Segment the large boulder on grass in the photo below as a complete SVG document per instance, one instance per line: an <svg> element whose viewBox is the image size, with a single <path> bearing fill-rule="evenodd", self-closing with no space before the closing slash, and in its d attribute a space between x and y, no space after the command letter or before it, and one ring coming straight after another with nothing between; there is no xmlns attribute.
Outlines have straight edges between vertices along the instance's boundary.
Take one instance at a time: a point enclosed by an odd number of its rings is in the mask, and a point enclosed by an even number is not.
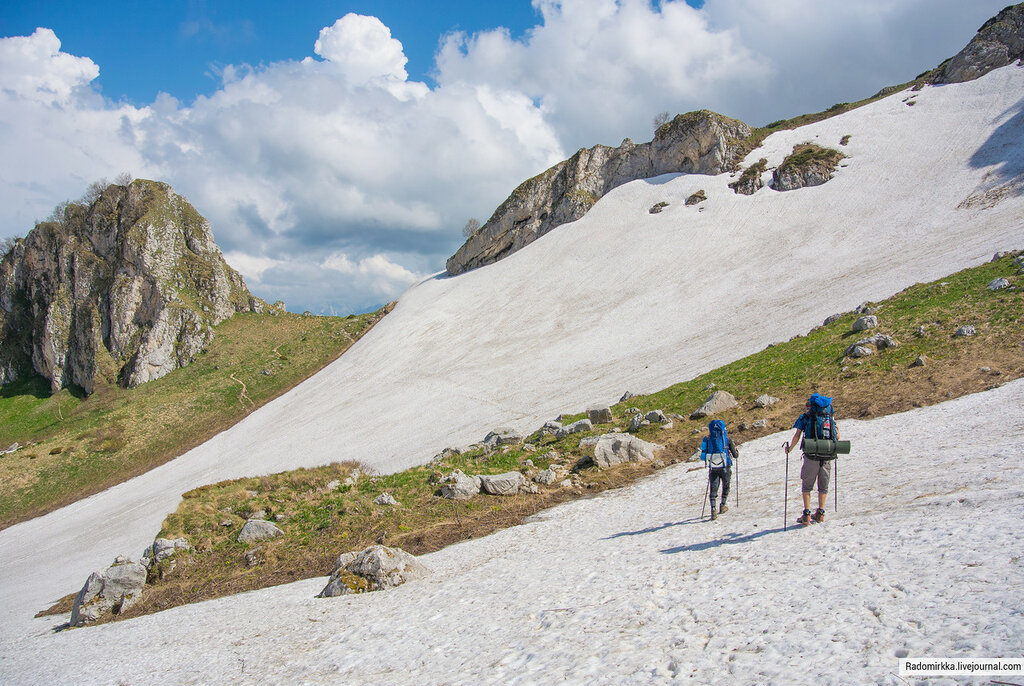
<svg viewBox="0 0 1024 686"><path fill-rule="evenodd" d="M119 614L136 602L141 596L147 577L147 569L141 564L129 561L117 562L104 572L95 572L90 575L74 601L70 622L71 626L79 626L95 621L107 613Z"/></svg>
<svg viewBox="0 0 1024 686"><path fill-rule="evenodd" d="M606 467L627 462L652 461L655 457L655 452L664 449L664 446L648 442L628 434L618 433L609 433L601 436L595 447L593 460L594 464L600 467Z"/></svg>
<svg viewBox="0 0 1024 686"><path fill-rule="evenodd" d="M492 495L514 495L520 492L520 489L527 485L527 480L521 472L515 471L494 475L480 475L477 477L480 481L482 491Z"/></svg>
<svg viewBox="0 0 1024 686"><path fill-rule="evenodd" d="M279 527L268 521L260 519L248 519L237 538L237 542L249 544L279 536L284 533Z"/></svg>
<svg viewBox="0 0 1024 686"><path fill-rule="evenodd" d="M593 430L593 423L588 419L582 419L558 430L555 435L556 439L560 440L572 434L580 432Z"/></svg>
<svg viewBox="0 0 1024 686"><path fill-rule="evenodd" d="M735 407L739 404L735 397L726 391L715 391L708 398L704 404L690 415L690 419L700 419Z"/></svg>
<svg viewBox="0 0 1024 686"><path fill-rule="evenodd" d="M479 477L474 477L468 476L460 470L456 470L443 477L440 489L440 494L443 498L456 500L469 499L480 493L481 485L481 481Z"/></svg>
<svg viewBox="0 0 1024 686"><path fill-rule="evenodd" d="M398 548L391 548L381 545L375 545L356 553L347 553L340 556L327 584L317 597L333 597L355 593L381 590L398 586L406 582L426 577L431 572L413 556Z"/></svg>
<svg viewBox="0 0 1024 686"><path fill-rule="evenodd" d="M587 412L588 418L592 424L610 423L614 421L612 411L610 407L605 405L606 406L595 406L588 408Z"/></svg>

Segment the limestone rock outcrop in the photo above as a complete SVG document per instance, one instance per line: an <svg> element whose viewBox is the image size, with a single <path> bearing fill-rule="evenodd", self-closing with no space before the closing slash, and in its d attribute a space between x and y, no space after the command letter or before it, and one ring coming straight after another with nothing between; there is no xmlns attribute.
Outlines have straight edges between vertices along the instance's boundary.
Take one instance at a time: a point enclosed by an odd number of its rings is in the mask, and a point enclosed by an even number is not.
<svg viewBox="0 0 1024 686"><path fill-rule="evenodd" d="M781 192L822 185L832 178L832 173L844 155L836 150L806 143L794 147L793 152L773 171L771 188Z"/></svg>
<svg viewBox="0 0 1024 686"><path fill-rule="evenodd" d="M128 185L110 185L89 205L68 203L58 221L41 222L0 260L0 384L37 372L50 380L53 391L73 385L90 394L99 379L129 387L153 380L192 361L213 339L212 327L238 311L260 310L264 303L250 295L241 276L227 265L213 238L208 222L167 184L137 179Z"/></svg>
<svg viewBox="0 0 1024 686"><path fill-rule="evenodd" d="M491 217L447 262L447 273L454 275L495 262L520 249L560 225L579 219L607 192L627 182L668 173L690 173L714 175L735 167L747 152L743 142L751 133L750 127L742 122L705 110L677 116L657 130L652 142L637 144L627 139L617 148L602 145L580 150L570 158L521 184L497 209Z"/></svg>
<svg viewBox="0 0 1024 686"><path fill-rule="evenodd" d="M1007 7L986 22L963 50L937 68L930 77L929 81L936 84L955 83L976 79L994 69L1008 65L1017 60L1024 59L1024 3Z"/></svg>

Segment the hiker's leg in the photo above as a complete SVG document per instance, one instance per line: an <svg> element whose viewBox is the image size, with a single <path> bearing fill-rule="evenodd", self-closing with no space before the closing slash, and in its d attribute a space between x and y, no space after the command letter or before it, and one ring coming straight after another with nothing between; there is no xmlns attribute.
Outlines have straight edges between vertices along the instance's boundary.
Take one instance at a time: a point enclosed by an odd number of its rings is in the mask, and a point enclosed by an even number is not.
<svg viewBox="0 0 1024 686"><path fill-rule="evenodd" d="M721 470L715 469L710 469L710 481L709 494L711 509L715 509L716 505L719 483L721 479Z"/></svg>
<svg viewBox="0 0 1024 686"><path fill-rule="evenodd" d="M731 468L726 467L722 472L722 502L724 503L727 501L730 489L731 475Z"/></svg>
<svg viewBox="0 0 1024 686"><path fill-rule="evenodd" d="M818 477L819 463L804 456L800 472L802 485L802 495L804 510L809 509L810 505L810 494Z"/></svg>
<svg viewBox="0 0 1024 686"><path fill-rule="evenodd" d="M827 499L828 490L831 478L832 460L823 460L820 464L817 477L818 497L818 505L819 509L824 509Z"/></svg>

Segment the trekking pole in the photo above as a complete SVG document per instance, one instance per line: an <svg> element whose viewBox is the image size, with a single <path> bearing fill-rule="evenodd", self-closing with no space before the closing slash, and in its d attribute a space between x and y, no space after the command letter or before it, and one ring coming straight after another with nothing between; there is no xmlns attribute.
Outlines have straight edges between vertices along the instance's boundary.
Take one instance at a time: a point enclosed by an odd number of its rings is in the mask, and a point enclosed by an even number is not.
<svg viewBox="0 0 1024 686"><path fill-rule="evenodd" d="M786 459L784 497L784 531L788 528L788 473L790 445L788 441L783 444L783 449L785 449Z"/></svg>
<svg viewBox="0 0 1024 686"><path fill-rule="evenodd" d="M739 502L739 472L738 459L734 461L736 465L736 505L738 508Z"/></svg>
<svg viewBox="0 0 1024 686"><path fill-rule="evenodd" d="M838 457L835 461L834 468L833 485L834 483L834 502L835 512L838 513Z"/></svg>
<svg viewBox="0 0 1024 686"><path fill-rule="evenodd" d="M710 467L706 470L707 472L707 480L705 496L704 495L702 506L701 521L703 521L705 509L708 501L709 492L710 488Z"/></svg>

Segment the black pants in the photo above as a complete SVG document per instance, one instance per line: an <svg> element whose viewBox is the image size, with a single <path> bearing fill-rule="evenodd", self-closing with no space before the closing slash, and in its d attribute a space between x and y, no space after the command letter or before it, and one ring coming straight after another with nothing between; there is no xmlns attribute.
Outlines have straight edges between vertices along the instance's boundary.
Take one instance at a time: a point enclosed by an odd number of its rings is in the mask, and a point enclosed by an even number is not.
<svg viewBox="0 0 1024 686"><path fill-rule="evenodd" d="M731 467L719 469L709 469L710 484L709 488L710 498L710 502L713 508L715 506L718 494L719 482L722 484L722 503L726 501L729 493L731 477Z"/></svg>

